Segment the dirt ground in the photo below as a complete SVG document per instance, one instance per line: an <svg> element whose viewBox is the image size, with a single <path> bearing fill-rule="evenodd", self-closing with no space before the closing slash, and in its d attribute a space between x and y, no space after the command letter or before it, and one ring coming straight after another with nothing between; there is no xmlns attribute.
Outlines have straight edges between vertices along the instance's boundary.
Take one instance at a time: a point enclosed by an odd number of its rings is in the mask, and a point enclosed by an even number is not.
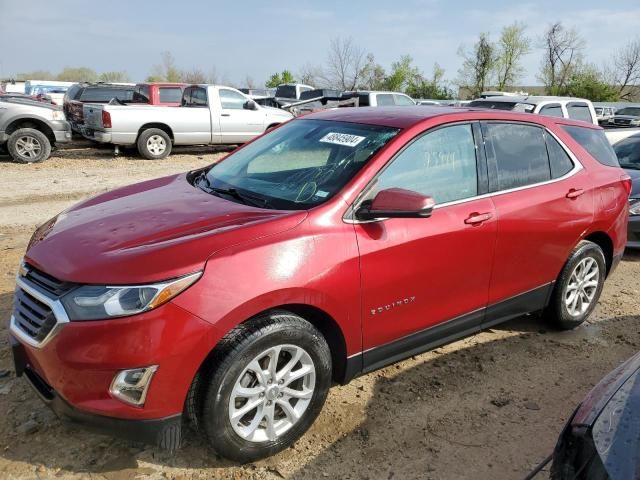
<svg viewBox="0 0 640 480"><path fill-rule="evenodd" d="M15 379L5 326L10 314L15 273L31 233L38 224L82 198L121 185L207 165L224 154L210 149L183 149L163 161L147 161L125 156L113 159L110 151L79 144L57 152L42 165L18 166L0 155L0 316L3 330L0 334L0 479L82 478L120 480L139 478L160 479L313 479L320 478L375 479L520 479L550 453L563 424L578 402L603 375L637 351L640 343L639 298L640 254L627 254L605 287L603 297L589 323L572 332L555 332L539 319L525 317L360 378L350 384L332 389L322 414L308 433L291 448L272 458L240 467L217 458L194 434L188 433L185 447L174 456L152 448L86 432L81 427L64 425L43 405L23 379Z"/></svg>

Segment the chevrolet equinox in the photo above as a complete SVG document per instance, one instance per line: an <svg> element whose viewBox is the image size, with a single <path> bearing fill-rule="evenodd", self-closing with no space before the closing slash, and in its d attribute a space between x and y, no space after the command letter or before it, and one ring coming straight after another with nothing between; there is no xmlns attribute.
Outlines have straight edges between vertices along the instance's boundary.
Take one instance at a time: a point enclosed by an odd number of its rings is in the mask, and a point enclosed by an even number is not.
<svg viewBox="0 0 640 480"><path fill-rule="evenodd" d="M10 330L16 368L59 416L114 434L174 449L180 445L184 422L201 431L218 454L241 463L271 455L291 445L311 426L321 410L330 386L527 313L539 314L562 330L579 326L594 310L607 275L614 269L625 247L630 183L599 126L560 118L499 111L419 107L331 109L292 120L238 149L217 164L199 170L135 184L93 197L60 213L35 231L20 267Z"/></svg>

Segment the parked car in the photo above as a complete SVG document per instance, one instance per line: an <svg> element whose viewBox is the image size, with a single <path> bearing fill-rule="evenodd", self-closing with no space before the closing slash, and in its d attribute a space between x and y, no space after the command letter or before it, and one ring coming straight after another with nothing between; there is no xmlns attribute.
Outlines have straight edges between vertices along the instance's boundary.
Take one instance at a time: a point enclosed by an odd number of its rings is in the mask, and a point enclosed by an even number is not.
<svg viewBox="0 0 640 480"><path fill-rule="evenodd" d="M69 87L75 83L73 82L54 81L32 80L27 80L25 83L25 89L24 93L31 96L44 95L48 96L56 105L62 105L65 94Z"/></svg>
<svg viewBox="0 0 640 480"><path fill-rule="evenodd" d="M608 123L610 119L614 117L616 111L615 107L601 106L594 106L594 108L599 125L604 125Z"/></svg>
<svg viewBox="0 0 640 480"><path fill-rule="evenodd" d="M637 479L640 469L640 354L636 354L602 379L587 395L570 418L560 435L554 451L550 479L555 480L572 480L577 479L600 480L626 480Z"/></svg>
<svg viewBox="0 0 640 480"><path fill-rule="evenodd" d="M67 142L71 139L70 125L66 122L64 114L60 107L28 99L8 98L0 98L0 147L5 147L14 161L20 163L36 163L47 159L50 155L52 149L56 144Z"/></svg>
<svg viewBox="0 0 640 480"><path fill-rule="evenodd" d="M583 121L598 125L597 116L593 105L591 101L584 99L569 97L539 96L504 96L500 97L491 97L484 99L477 99L470 102L467 106L492 109L531 113Z"/></svg>
<svg viewBox="0 0 640 480"><path fill-rule="evenodd" d="M181 108L139 105L84 104L85 136L99 142L125 146L136 145L140 155L148 159L161 159L169 155L173 145L238 144L248 142L266 130L293 118L291 114L279 109L260 106L248 97L237 90L230 87L207 85L196 85L185 88L183 95Z"/></svg>
<svg viewBox="0 0 640 480"><path fill-rule="evenodd" d="M183 91L187 84L173 83L112 84L99 83L95 84L77 84L70 89L64 101L64 109L73 130L81 134L84 127L84 116L83 107L85 103L107 103L115 98L123 103L130 103L167 106L180 106Z"/></svg>
<svg viewBox="0 0 640 480"><path fill-rule="evenodd" d="M626 171L631 178L633 184L630 196L629 203L628 241L627 246L633 248L640 248L640 132L626 138L617 143L613 147L621 167Z"/></svg>
<svg viewBox="0 0 640 480"><path fill-rule="evenodd" d="M343 98L356 97L359 99L359 106L362 107L370 106L374 107L381 106L414 106L416 103L412 98L405 94L397 92L383 91L356 91L352 92L345 92Z"/></svg>
<svg viewBox="0 0 640 480"><path fill-rule="evenodd" d="M43 102L49 104L55 105L55 103L49 96L40 94L41 95L29 95L18 93L0 93L0 98L3 99L15 98L20 99L27 99L35 101Z"/></svg>
<svg viewBox="0 0 640 480"><path fill-rule="evenodd" d="M608 122L609 125L619 127L640 127L640 106L629 106L616 111L615 115Z"/></svg>
<svg viewBox="0 0 640 480"><path fill-rule="evenodd" d="M625 246L630 180L620 168L601 127L540 115L417 106L404 108L337 108L296 118L238 149L214 166L128 186L84 201L45 223L33 235L20 268L10 330L17 375L24 375L56 413L110 432L173 449L179 445L184 417L204 433L218 454L243 463L271 455L290 446L311 426L323 406L330 386L530 312L541 312L560 329L572 329L586 320L596 306L606 278L618 264ZM222 88L209 86L185 90L213 111ZM156 112L190 110L156 108ZM194 108L209 116L208 108Z"/></svg>

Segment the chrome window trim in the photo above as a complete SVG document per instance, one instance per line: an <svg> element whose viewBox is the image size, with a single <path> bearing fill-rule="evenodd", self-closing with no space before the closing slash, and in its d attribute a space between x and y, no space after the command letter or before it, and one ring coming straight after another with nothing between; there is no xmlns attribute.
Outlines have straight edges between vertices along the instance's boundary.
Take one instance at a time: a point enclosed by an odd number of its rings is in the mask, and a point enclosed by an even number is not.
<svg viewBox="0 0 640 480"><path fill-rule="evenodd" d="M32 338L20 328L14 315L11 315L10 322L10 332L23 342L35 348L42 348L48 344L59 332L69 320L68 316L60 300L49 296L30 284L21 277L17 277L16 282L17 286L47 306L51 309L57 322L47 336L40 342Z"/></svg>
<svg viewBox="0 0 640 480"><path fill-rule="evenodd" d="M432 208L435 210L441 208L465 203L476 200L483 199L547 185L566 180L584 169L584 167L575 155L557 135L544 126L522 122L514 122L519 124L532 125L542 128L545 133L551 135L565 151L574 164L574 168L561 177L540 182L533 184L492 192L463 199L437 204ZM368 188L369 184L367 185L358 196L356 200L345 212L343 216L343 222L350 224L359 224L374 223L386 220L387 218L374 219L363 221L346 217L349 215L355 215L355 211L359 207L360 197ZM494 122L500 122L499 119ZM449 125L445 123L443 126ZM451 125L458 123L456 122Z"/></svg>

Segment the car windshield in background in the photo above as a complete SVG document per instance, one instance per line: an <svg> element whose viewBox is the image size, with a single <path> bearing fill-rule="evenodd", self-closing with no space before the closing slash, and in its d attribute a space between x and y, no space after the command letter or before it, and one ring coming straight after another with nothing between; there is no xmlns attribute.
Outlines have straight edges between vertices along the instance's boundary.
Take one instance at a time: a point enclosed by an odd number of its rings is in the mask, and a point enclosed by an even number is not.
<svg viewBox="0 0 640 480"><path fill-rule="evenodd" d="M341 122L316 120L299 120L288 123L241 149L210 169L206 175L199 180L198 186L204 190L237 201L251 199L247 203L268 208L291 210L307 209L325 202L334 195L386 144L398 133L399 129L387 127Z"/></svg>
<svg viewBox="0 0 640 480"><path fill-rule="evenodd" d="M627 107L620 110L616 111L616 115L625 115L636 116L640 116L640 107Z"/></svg>
<svg viewBox="0 0 640 480"><path fill-rule="evenodd" d="M621 167L636 170L640 170L640 135L635 135L619 142L613 147L619 161Z"/></svg>
<svg viewBox="0 0 640 480"><path fill-rule="evenodd" d="M497 101L477 100L469 103L468 106L471 107L482 108L486 108L498 110L512 111L519 112L525 112L529 113L533 111L535 107L534 105L517 102Z"/></svg>
<svg viewBox="0 0 640 480"><path fill-rule="evenodd" d="M281 98L290 98L295 99L296 97L296 87L293 85L281 85L283 86L278 86L276 90L275 96Z"/></svg>

